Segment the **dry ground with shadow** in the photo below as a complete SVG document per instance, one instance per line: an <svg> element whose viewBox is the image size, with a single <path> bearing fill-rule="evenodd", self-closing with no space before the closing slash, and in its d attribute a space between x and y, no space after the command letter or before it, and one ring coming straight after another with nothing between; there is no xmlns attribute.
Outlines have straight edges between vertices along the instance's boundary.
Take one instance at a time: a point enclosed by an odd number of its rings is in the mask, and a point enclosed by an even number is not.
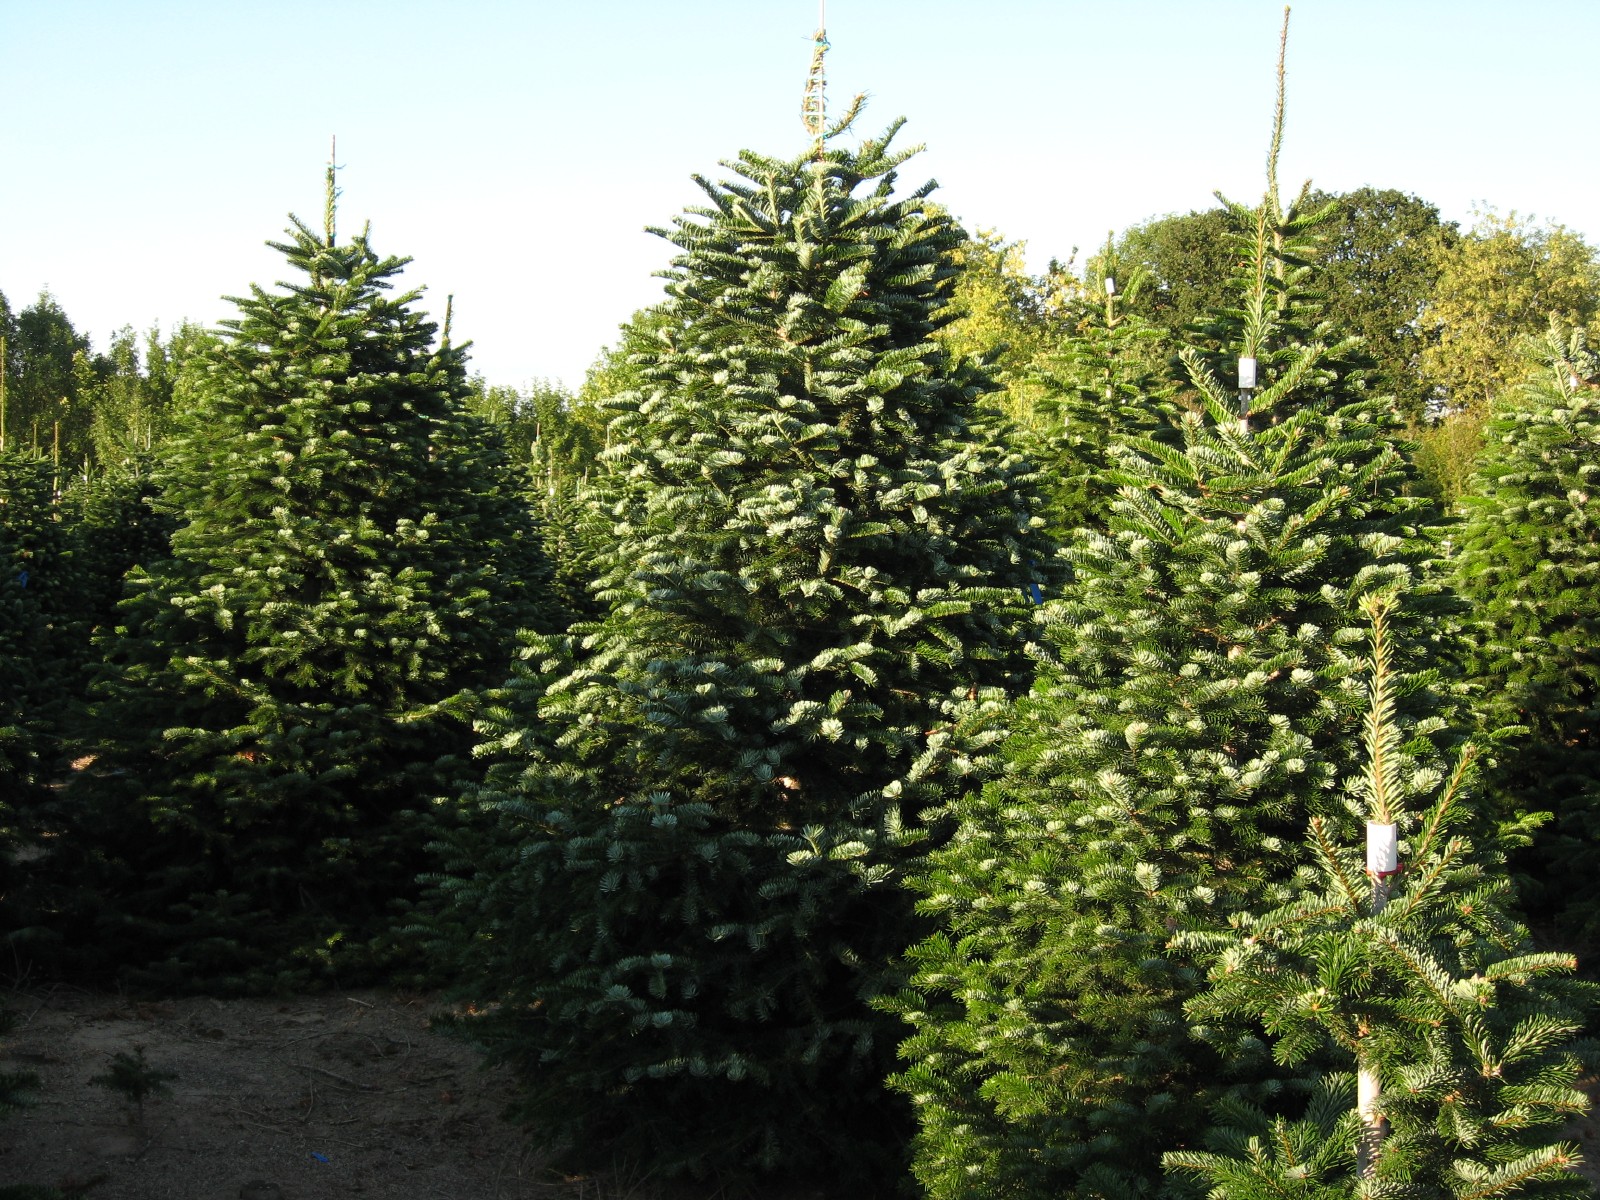
<svg viewBox="0 0 1600 1200"><path fill-rule="evenodd" d="M0 996L20 1021L0 1045L0 1070L31 1070L41 1078L37 1107L0 1122L0 1182L73 1187L94 1183L84 1194L92 1200L505 1200L621 1196L609 1182L561 1179L527 1150L527 1139L499 1115L513 1092L507 1074L483 1071L472 1047L428 1029L428 999L370 991L276 1000L183 999L148 1003L60 988ZM128 1101L89 1080L106 1071L112 1055L143 1047L149 1067L175 1073L170 1096L147 1100L142 1124Z"/></svg>

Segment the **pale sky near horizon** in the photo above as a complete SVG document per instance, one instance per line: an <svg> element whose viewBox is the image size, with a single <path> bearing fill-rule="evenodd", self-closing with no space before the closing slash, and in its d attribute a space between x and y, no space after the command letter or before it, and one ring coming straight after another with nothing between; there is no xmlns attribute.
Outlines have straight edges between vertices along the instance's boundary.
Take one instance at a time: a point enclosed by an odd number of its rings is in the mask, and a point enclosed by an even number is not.
<svg viewBox="0 0 1600 1200"><path fill-rule="evenodd" d="M0 55L9 118L0 127L0 289L18 310L46 288L99 349L116 327L212 323L232 312L221 298L284 278L283 260L263 244L280 236L291 210L316 226L330 134L337 134L343 230L371 221L375 249L416 259L403 278L437 317L453 292L457 339L473 339L473 367L496 384L554 378L574 387L623 319L658 298L670 246L645 233L696 200L690 173L711 174L743 147L788 156L806 147L797 112L818 14L816 0L590 0L589 4L474 0L213 0L0 0ZM928 145L901 173L906 187L937 177L939 199L969 225L1026 241L1034 269L1151 216L1209 206L1214 188L1248 202L1260 195L1271 113L1281 0L985 0L829 0L829 96L835 112L858 90L870 95L863 134L906 115L902 143ZM1299 0L1291 22L1287 132L1281 178L1341 191L1368 184L1416 193L1465 225L1481 203L1562 223L1600 245L1600 177L1589 146L1598 106L1589 63L1600 41L1600 5L1589 0Z"/></svg>

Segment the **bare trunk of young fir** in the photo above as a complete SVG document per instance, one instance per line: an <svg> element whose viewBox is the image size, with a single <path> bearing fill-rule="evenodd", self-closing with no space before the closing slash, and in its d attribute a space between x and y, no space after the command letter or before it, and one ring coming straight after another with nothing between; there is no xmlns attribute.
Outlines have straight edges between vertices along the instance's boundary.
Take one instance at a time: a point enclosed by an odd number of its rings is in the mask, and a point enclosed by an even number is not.
<svg viewBox="0 0 1600 1200"><path fill-rule="evenodd" d="M1378 1155L1387 1125L1379 1111L1380 1081L1374 1066L1358 1057L1357 1106L1362 1126L1357 1149L1358 1176L1369 1179L1375 1171ZM1388 899L1391 879L1398 871L1398 841L1396 824L1369 821L1366 825L1366 870L1371 882L1371 902L1374 915L1382 911Z"/></svg>

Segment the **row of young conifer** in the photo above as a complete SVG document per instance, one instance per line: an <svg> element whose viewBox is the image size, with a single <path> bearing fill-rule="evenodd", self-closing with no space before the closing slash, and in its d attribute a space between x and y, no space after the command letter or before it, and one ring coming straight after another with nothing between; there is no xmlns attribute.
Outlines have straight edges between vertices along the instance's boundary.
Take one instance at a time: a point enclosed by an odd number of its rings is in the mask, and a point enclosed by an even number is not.
<svg viewBox="0 0 1600 1200"><path fill-rule="evenodd" d="M744 153L664 235L678 248L663 304L635 328L597 472L585 481L530 480L471 407L465 353L392 286L404 264L334 230L333 179L322 231L296 223L281 246L296 286L253 293L185 370L192 411L148 459L54 497L46 461L0 447L0 750L8 943L34 970L152 989L256 992L372 980L450 986L459 1029L519 1072L528 1127L570 1157L729 1180L783 1171L863 1194L893 1191L907 1170L935 1197L1582 1196L1561 1125L1587 1103L1577 1087L1591 987L1571 974L1600 921L1594 865L1596 371L1580 330L1557 326L1494 414L1474 494L1454 516L1423 495L1392 401L1365 385L1361 346L1321 319L1313 263L1319 215L1270 184L1259 206L1228 206L1238 242L1235 302L1178 343L1142 318L1111 254L1084 279L1070 332L1040 375L1040 419L1023 428L992 406L993 372L942 345L964 232L919 189L896 191L895 129L846 149L848 120L796 159ZM1405 869L1375 912L1356 848L1363 820L1381 811L1401 826ZM1374 1149L1353 1113L1357 1064L1381 1077L1388 1136Z"/></svg>

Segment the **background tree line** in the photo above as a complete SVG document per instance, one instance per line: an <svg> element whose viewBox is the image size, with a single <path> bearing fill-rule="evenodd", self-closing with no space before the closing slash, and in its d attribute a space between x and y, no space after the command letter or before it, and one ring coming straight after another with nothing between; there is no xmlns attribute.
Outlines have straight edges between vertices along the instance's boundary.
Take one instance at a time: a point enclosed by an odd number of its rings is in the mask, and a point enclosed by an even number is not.
<svg viewBox="0 0 1600 1200"><path fill-rule="evenodd" d="M1600 316L1600 256L1579 234L1558 223L1485 209L1467 230L1441 218L1435 205L1406 191L1366 187L1347 193L1311 192L1309 204L1330 216L1314 252L1319 292L1328 320L1362 341L1369 388L1394 397L1419 443L1419 461L1429 486L1448 501L1461 495L1476 459L1490 400L1521 379L1526 339L1541 337L1552 315L1593 335ZM1131 226L1079 260L1077 248L1036 277L1026 270L1022 246L991 230L971 235L956 256L962 272L953 303L961 315L940 336L952 353L983 355L1006 386L996 402L1025 426L1035 423L1051 360L1108 276L1122 283L1122 311L1143 319L1162 340L1146 347L1153 371L1176 354L1175 346L1229 301L1227 285L1237 261L1224 207L1154 218ZM184 366L212 335L189 324L168 334L116 330L106 351L98 351L46 292L18 312L0 295L0 336L5 336L6 444L52 459L63 479L125 463L153 450L185 403L180 388ZM577 389L537 380L519 386L476 378L473 412L494 423L549 489L583 482L604 447L605 417L597 404L631 384L629 360L659 329L660 315L644 309L623 326L618 343L602 350Z"/></svg>

